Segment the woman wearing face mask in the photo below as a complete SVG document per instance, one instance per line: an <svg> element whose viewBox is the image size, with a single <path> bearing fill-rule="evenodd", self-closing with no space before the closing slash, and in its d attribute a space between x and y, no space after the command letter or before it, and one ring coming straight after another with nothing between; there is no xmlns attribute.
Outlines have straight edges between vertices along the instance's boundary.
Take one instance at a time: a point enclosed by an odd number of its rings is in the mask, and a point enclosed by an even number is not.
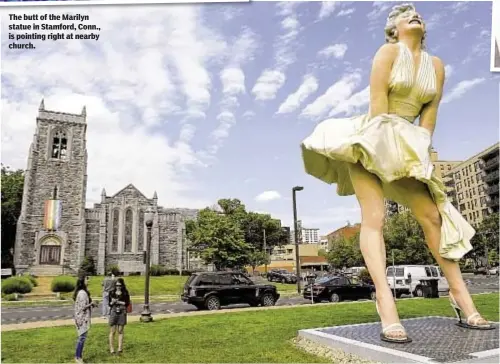
<svg viewBox="0 0 500 364"><path fill-rule="evenodd" d="M78 339L76 347L75 360L78 363L83 363L82 355L85 342L91 323L91 309L97 307L97 301L93 302L87 287L88 283L89 277L79 277L77 281L73 297L75 302L74 309L74 319L78 334Z"/></svg>
<svg viewBox="0 0 500 364"><path fill-rule="evenodd" d="M445 187L439 177L434 174L430 153L432 139L445 78L444 66L441 60L428 54L425 50L425 23L412 4L396 5L389 14L385 30L386 43L377 52L373 60L370 82L370 104L368 114L346 119L329 119L321 122L310 136L302 142L302 151L305 168L308 173L329 184L337 184L337 193L342 196L355 194L361 207L360 249L376 289L376 305L382 324L381 340L404 344L411 341L400 322L395 302L386 278L386 250L382 232L385 216L384 197L409 207L424 232L426 243L445 275L450 287L449 299L452 307L459 317L459 325L469 329L489 329L493 328L478 312L463 280L458 261L472 249L470 242L475 232L447 198Z"/></svg>
<svg viewBox="0 0 500 364"><path fill-rule="evenodd" d="M123 345L124 327L127 323L127 308L130 303L130 297L125 285L123 278L118 278L114 288L111 292L109 298L110 313L109 322L110 329L109 340L110 353L114 355L114 337L116 332L118 332L118 354L121 354L123 350Z"/></svg>

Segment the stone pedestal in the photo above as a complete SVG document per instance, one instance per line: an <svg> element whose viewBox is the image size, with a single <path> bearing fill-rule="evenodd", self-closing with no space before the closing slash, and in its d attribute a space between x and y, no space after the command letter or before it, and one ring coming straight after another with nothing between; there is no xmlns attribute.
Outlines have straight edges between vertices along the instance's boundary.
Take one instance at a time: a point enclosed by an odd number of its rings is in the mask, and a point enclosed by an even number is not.
<svg viewBox="0 0 500 364"><path fill-rule="evenodd" d="M494 322L495 330L474 330L457 327L455 318L443 317L423 317L413 319L401 320L413 342L406 344L387 343L380 340L381 326L379 322L363 324L312 329L299 331L298 336L331 348L338 349L358 356L364 359L387 363L455 363L459 362L474 363L498 363L500 358L499 339L499 324Z"/></svg>

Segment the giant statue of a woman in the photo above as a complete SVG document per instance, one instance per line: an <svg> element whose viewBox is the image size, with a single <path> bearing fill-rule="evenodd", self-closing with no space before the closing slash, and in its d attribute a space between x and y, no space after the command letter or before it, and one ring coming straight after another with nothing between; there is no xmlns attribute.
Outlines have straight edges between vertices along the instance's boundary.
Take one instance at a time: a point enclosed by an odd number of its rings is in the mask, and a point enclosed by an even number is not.
<svg viewBox="0 0 500 364"><path fill-rule="evenodd" d="M362 218L360 236L360 246L365 262L376 288L376 304L382 325L381 340L403 343L411 341L400 322L395 302L386 277L386 253L382 230L385 216L384 197L404 205L410 209L422 228L429 248L447 278L450 288L449 300L462 326L472 329L489 329L493 328L477 311L463 279L457 261L471 250L470 240L475 232L448 200L443 183L434 173L430 157L431 140L436 124L436 116L442 93L445 76L443 63L439 58L429 55L425 50L425 23L412 4L394 6L388 17L385 30L386 42L374 56L370 80L370 105L368 114L346 119L329 119L320 123L302 143L303 158L306 171L324 182L337 185L337 193L342 196L355 194L360 204Z"/></svg>

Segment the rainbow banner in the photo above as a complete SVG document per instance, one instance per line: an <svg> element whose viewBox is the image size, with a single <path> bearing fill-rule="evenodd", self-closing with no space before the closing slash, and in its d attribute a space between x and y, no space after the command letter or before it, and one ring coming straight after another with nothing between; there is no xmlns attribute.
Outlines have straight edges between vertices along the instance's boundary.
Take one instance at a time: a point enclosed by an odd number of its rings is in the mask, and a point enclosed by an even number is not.
<svg viewBox="0 0 500 364"><path fill-rule="evenodd" d="M44 227L46 230L53 231L57 230L60 226L61 216L62 207L61 200L45 200L44 219Z"/></svg>

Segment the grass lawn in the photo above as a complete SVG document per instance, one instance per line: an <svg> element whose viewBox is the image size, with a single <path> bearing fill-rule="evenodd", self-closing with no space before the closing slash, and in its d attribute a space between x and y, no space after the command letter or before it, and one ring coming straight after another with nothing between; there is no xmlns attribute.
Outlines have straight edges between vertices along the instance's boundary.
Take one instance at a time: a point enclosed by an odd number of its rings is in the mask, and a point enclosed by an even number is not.
<svg viewBox="0 0 500 364"><path fill-rule="evenodd" d="M184 285L188 278L187 276L161 276L157 277L150 277L150 296L169 295L179 296L181 293ZM144 294L144 288L145 278L142 276L129 276L127 277L123 277L129 291L132 296L140 296ZM89 285L89 291L93 297L101 297L103 276L95 276L90 278ZM275 285L280 293L296 292L296 285L291 284L271 283ZM52 277L42 277L41 281L45 282L42 287L36 287L36 291L41 294L43 293L50 294L50 284ZM46 281L50 279L50 283Z"/></svg>
<svg viewBox="0 0 500 364"><path fill-rule="evenodd" d="M265 310L197 316L178 317L146 324L132 323L126 327L124 353L120 358L108 355L107 339L108 329L106 325L94 325L89 333L83 359L89 362L122 362L231 363L245 362L250 363L315 363L328 361L303 352L293 346L291 341L301 329L379 321L374 304L370 302L330 305L302 306L287 309ZM73 361L76 332L75 327L62 327L6 332L2 333L2 362L33 362L56 363ZM397 301L401 318L409 318L428 315L453 316L453 312L446 298ZM474 296L474 301L485 318L494 321L499 321L499 293Z"/></svg>

